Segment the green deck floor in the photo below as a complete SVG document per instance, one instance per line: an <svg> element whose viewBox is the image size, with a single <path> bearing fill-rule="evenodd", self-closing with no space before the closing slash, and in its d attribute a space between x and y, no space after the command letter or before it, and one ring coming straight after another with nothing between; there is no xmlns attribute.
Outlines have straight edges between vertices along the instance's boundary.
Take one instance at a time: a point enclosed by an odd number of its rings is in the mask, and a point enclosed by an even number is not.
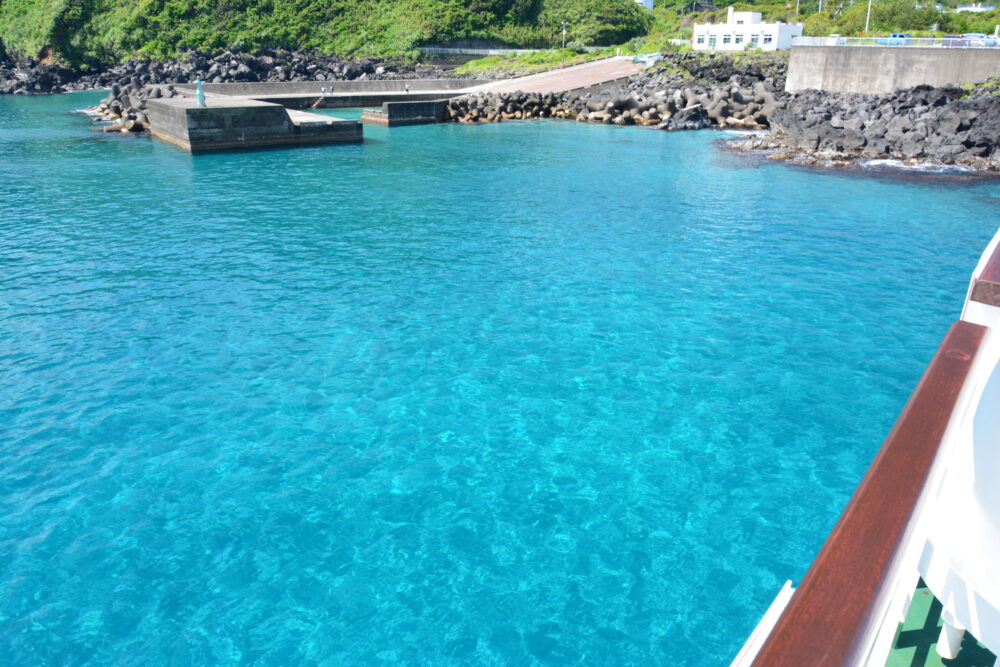
<svg viewBox="0 0 1000 667"><path fill-rule="evenodd" d="M972 634L966 633L958 657L952 660L947 660L940 657L935 648L942 624L941 617L942 606L922 583L915 592L905 621L898 627L892 650L886 663L886 667L990 667L994 665L995 657L992 653L976 641Z"/></svg>

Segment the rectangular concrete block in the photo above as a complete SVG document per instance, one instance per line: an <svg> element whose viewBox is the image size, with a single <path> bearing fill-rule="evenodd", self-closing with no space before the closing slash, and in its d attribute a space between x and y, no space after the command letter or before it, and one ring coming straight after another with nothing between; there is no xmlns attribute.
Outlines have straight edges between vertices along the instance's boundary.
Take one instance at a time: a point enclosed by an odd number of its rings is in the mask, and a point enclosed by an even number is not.
<svg viewBox="0 0 1000 667"><path fill-rule="evenodd" d="M382 104L382 108L377 110L367 109L363 110L362 121L367 122L392 126L427 124L442 122L446 103L445 99L432 101L418 101L386 102Z"/></svg>
<svg viewBox="0 0 1000 667"><path fill-rule="evenodd" d="M243 98L226 98L212 96L206 107L199 107L193 98L176 98L165 100L149 100L147 111L153 136L193 153L306 144L361 141L363 129L359 122L287 110L280 105Z"/></svg>
<svg viewBox="0 0 1000 667"><path fill-rule="evenodd" d="M883 94L920 85L941 86L980 82L992 76L1000 76L1000 49L984 49L936 47L870 46L794 46L791 52L785 90L792 93L810 89L841 93Z"/></svg>

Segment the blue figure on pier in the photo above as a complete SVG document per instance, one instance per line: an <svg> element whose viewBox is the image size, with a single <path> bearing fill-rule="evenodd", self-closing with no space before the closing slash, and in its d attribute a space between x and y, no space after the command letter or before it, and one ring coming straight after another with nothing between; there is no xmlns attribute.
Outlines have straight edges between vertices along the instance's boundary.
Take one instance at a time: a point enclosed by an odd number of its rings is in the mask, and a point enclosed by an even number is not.
<svg viewBox="0 0 1000 667"><path fill-rule="evenodd" d="M205 96L203 88L203 81L199 78L195 80L196 92L196 99L198 107L206 107L206 103Z"/></svg>

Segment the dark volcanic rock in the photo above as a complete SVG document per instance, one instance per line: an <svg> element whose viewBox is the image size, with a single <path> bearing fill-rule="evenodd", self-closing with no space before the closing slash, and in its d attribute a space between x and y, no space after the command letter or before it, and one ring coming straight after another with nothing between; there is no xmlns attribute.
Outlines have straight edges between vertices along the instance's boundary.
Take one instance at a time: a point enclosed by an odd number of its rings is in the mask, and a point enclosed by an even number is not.
<svg viewBox="0 0 1000 667"><path fill-rule="evenodd" d="M711 124L709 117L705 110L699 105L680 110L669 119L659 126L664 129L677 130L689 130L702 129L710 126Z"/></svg>
<svg viewBox="0 0 1000 667"><path fill-rule="evenodd" d="M266 49L254 55L229 50L215 55L190 51L180 61L130 60L120 64L91 71L73 71L56 66L41 64L31 59L13 60L0 49L0 94L33 94L106 88L115 83L141 86L174 83L188 83L198 78L215 83L272 81L320 81L425 78L448 76L444 70L411 65L395 58L374 58L352 61L333 56L311 55L290 51Z"/></svg>
<svg viewBox="0 0 1000 667"><path fill-rule="evenodd" d="M540 97L523 93L485 94L451 100L446 111L446 119L469 123L548 117L575 119L579 121L623 125L642 125L671 130L699 129L711 126L760 129L768 127L768 117L783 104L784 61L781 57L757 59L746 64L736 64L731 58L724 56L706 58L697 54L666 54L657 66L629 78L618 85L565 94Z"/></svg>
<svg viewBox="0 0 1000 667"><path fill-rule="evenodd" d="M859 158L891 158L973 166L979 169L1000 170L1000 99L990 87L971 92L955 87L919 86L886 95L837 95L815 91L806 91L788 98L785 105L771 115L771 136L749 142L746 147L769 149L803 154L819 161L841 161Z"/></svg>

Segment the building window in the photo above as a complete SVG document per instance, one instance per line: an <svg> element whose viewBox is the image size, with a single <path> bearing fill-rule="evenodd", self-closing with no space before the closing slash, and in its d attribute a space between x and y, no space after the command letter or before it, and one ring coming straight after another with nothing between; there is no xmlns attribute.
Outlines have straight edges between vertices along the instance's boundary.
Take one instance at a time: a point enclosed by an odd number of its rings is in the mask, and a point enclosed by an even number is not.
<svg viewBox="0 0 1000 667"><path fill-rule="evenodd" d="M771 44L772 42L772 36L770 35L764 35L763 40L763 44Z"/></svg>
<svg viewBox="0 0 1000 667"><path fill-rule="evenodd" d="M744 39L744 35L740 34L736 34L735 37L735 44L742 44Z"/></svg>
<svg viewBox="0 0 1000 667"><path fill-rule="evenodd" d="M737 20L736 23L737 25L741 25L745 23L744 22L743 20Z"/></svg>
<svg viewBox="0 0 1000 667"><path fill-rule="evenodd" d="M714 35L709 36L709 48L714 49L716 45L717 39L718 38Z"/></svg>
<svg viewBox="0 0 1000 667"><path fill-rule="evenodd" d="M697 43L700 44L704 44L705 42L705 36L703 35L698 35L697 39Z"/></svg>
<svg viewBox="0 0 1000 667"><path fill-rule="evenodd" d="M727 35L723 35L723 38L722 43L725 44L730 44L731 42L731 35L725 34Z"/></svg>
<svg viewBox="0 0 1000 667"><path fill-rule="evenodd" d="M752 45L757 46L759 42L760 39L759 35L754 34L750 36L750 41Z"/></svg>

